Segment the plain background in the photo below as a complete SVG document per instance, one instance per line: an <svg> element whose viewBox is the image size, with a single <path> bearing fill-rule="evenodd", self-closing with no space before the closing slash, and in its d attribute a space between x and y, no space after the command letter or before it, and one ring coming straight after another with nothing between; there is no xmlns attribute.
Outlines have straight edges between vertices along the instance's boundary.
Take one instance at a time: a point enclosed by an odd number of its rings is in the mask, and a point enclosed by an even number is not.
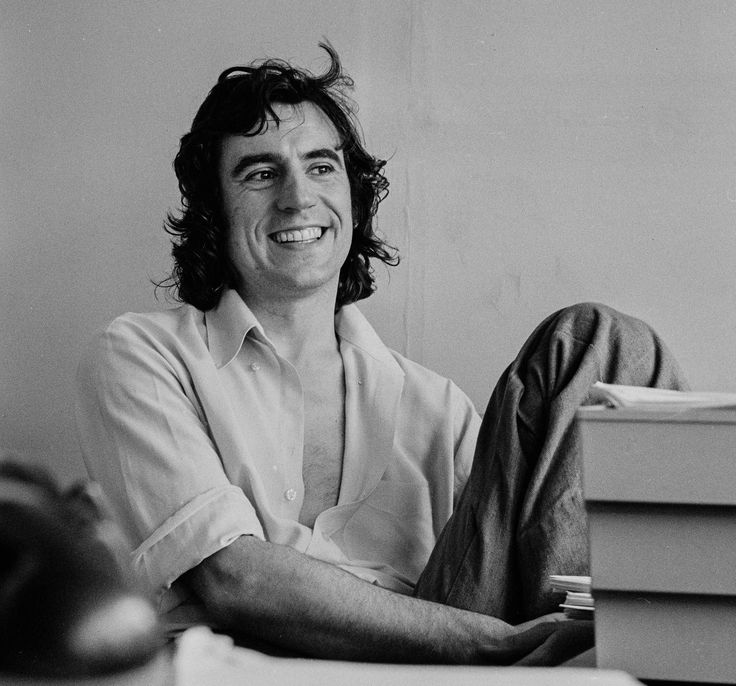
<svg viewBox="0 0 736 686"><path fill-rule="evenodd" d="M178 194L171 161L198 105L222 69L263 57L281 57L319 72L326 64L317 42L327 36L356 82L355 98L369 151L388 160L391 193L379 212L379 229L401 252L404 262L393 271L378 267L379 292L362 306L388 345L455 380L483 411L493 384L532 328L549 312L576 301L598 300L650 321L666 339L698 390L736 390L736 299L734 295L736 249L736 3L724 0L385 1L231 0L216 2L157 2L0 0L0 314L0 447L50 466L65 482L83 475L73 422L73 377L82 348L94 331L125 310L147 311L172 305L150 283L169 272L169 243L162 224L166 211L177 206Z"/></svg>

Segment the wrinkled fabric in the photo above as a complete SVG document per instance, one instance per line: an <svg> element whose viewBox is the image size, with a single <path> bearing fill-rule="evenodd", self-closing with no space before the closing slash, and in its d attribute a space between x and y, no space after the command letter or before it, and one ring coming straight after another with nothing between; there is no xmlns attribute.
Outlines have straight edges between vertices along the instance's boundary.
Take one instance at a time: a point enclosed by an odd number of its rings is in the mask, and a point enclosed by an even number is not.
<svg viewBox="0 0 736 686"><path fill-rule="evenodd" d="M166 613L188 600L189 590L179 577L243 534L285 545L340 567L368 581L405 594L411 592L468 478L480 420L470 400L450 381L388 349L355 305L342 307L335 320L345 378L345 447L342 480L337 504L321 513L311 529L298 521L304 494L303 467L304 393L297 369L279 354L248 307L234 290L227 290L216 309L203 313L188 305L158 313L122 315L93 339L78 371L77 423L82 451L90 475L102 485L134 547L132 564L140 580L159 598L159 609Z"/></svg>
<svg viewBox="0 0 736 686"><path fill-rule="evenodd" d="M539 325L502 376L492 394L482 424L470 477L456 510L446 526L415 589L416 596L488 614L515 624L558 609L559 597L552 595L548 580L550 574L589 574L587 523L581 483L580 441L574 420L577 408L586 402L591 385L598 380L611 383L687 390L683 372L658 335L646 323L599 304L581 304L556 312Z"/></svg>

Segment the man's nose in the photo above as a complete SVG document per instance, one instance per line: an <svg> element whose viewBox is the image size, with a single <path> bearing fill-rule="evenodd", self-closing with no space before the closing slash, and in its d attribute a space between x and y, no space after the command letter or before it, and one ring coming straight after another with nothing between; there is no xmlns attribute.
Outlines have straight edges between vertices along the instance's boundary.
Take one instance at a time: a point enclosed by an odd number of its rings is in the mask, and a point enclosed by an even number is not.
<svg viewBox="0 0 736 686"><path fill-rule="evenodd" d="M302 173L293 172L285 175L280 191L278 199L278 206L280 210L287 212L300 211L308 208L314 205L316 201L315 195L309 179Z"/></svg>

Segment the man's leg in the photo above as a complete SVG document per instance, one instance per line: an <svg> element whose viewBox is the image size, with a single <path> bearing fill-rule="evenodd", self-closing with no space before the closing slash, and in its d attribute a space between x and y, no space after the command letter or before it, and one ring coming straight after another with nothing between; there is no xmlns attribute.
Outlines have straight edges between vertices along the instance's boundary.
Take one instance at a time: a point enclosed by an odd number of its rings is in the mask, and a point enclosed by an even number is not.
<svg viewBox="0 0 736 686"><path fill-rule="evenodd" d="M688 388L678 364L656 334L645 323L601 305L582 304L559 311L544 321L527 341L518 356L502 376L491 397L480 432L472 471L456 511L444 530L417 585L416 596L496 616L513 624L558 610L559 597L551 595L547 578L551 574L588 574L587 522L581 488L580 444L574 422L575 411L585 400L594 381L682 389Z"/></svg>

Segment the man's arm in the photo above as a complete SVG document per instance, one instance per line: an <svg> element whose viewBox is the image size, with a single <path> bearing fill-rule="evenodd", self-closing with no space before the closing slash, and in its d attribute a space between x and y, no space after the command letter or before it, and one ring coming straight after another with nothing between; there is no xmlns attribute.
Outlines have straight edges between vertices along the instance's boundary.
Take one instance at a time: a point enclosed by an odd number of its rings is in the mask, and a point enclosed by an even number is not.
<svg viewBox="0 0 736 686"><path fill-rule="evenodd" d="M243 536L207 559L186 575L188 582L223 628L234 633L248 634L306 654L324 658L392 662L433 662L477 664L509 664L526 657L526 664L555 664L592 645L592 626L561 621L562 615L550 615L516 627L495 618L394 593L366 582L339 568L307 556L286 546L268 543L254 537ZM574 639L568 635L575 624Z"/></svg>

